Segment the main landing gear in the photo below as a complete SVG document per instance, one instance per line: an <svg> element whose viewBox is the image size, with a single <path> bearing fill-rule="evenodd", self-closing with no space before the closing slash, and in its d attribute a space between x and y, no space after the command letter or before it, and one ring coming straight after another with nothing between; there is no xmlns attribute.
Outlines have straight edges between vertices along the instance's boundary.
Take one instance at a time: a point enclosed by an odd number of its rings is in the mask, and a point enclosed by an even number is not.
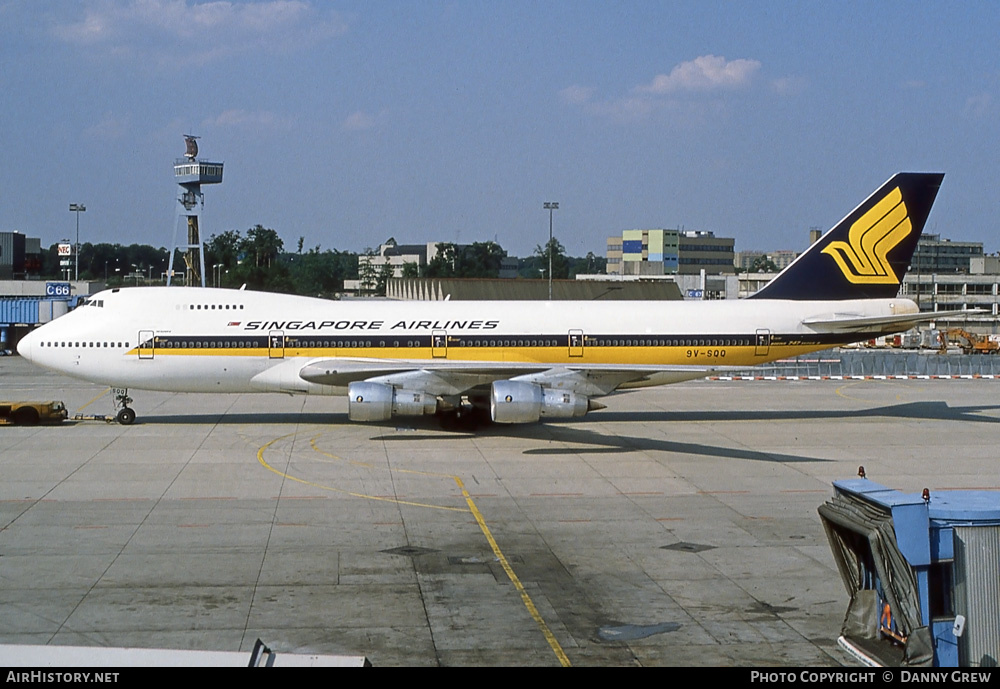
<svg viewBox="0 0 1000 689"><path fill-rule="evenodd" d="M128 405L134 402L132 398L128 396L127 389L113 388L112 392L114 400L114 406L118 410L115 416L116 421L122 425L130 425L136 420L136 412Z"/></svg>
<svg viewBox="0 0 1000 689"><path fill-rule="evenodd" d="M468 432L473 431L482 426L490 423L489 410L467 404L461 404L453 409L439 410L436 414L442 429L448 431L463 431Z"/></svg>

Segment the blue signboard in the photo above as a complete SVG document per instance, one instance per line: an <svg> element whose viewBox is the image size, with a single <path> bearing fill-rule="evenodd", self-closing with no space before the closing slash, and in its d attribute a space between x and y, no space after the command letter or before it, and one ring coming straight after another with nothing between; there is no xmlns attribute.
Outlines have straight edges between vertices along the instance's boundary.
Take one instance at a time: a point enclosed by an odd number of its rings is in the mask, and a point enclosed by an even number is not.
<svg viewBox="0 0 1000 689"><path fill-rule="evenodd" d="M65 297L67 298L71 296L71 290L69 282L46 282L46 297Z"/></svg>

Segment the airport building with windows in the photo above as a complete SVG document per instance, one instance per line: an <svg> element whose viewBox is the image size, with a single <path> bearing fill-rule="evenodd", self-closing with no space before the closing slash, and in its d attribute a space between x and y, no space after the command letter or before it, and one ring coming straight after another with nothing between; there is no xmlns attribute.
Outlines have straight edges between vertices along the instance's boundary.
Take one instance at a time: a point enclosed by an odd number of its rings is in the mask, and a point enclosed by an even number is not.
<svg viewBox="0 0 1000 689"><path fill-rule="evenodd" d="M430 242L423 244L413 244L409 245L397 244L395 239L391 238L379 246L378 252L371 255L359 255L359 270L363 275L366 271L378 275L386 265L391 266L393 272L391 277L398 278L404 277L403 273L405 265L410 264L416 267L418 275L423 275L427 265L438 255L438 246L444 242ZM502 259L500 270L497 277L507 279L517 277L518 267L518 258L506 256Z"/></svg>
<svg viewBox="0 0 1000 689"><path fill-rule="evenodd" d="M700 274L703 269L708 274L732 274L736 272L734 262L734 239L717 237L710 231L688 231L664 229L624 230L621 235L608 238L606 253L608 275L642 275L647 276Z"/></svg>
<svg viewBox="0 0 1000 689"><path fill-rule="evenodd" d="M376 274L381 271L385 265L390 265L394 271L392 277L403 277L403 267L408 264L414 264L421 274L428 264L437 254L438 242L430 242L423 244L399 244L392 237L380 245L378 251L372 255L359 255L359 271L364 273L364 266L369 264Z"/></svg>

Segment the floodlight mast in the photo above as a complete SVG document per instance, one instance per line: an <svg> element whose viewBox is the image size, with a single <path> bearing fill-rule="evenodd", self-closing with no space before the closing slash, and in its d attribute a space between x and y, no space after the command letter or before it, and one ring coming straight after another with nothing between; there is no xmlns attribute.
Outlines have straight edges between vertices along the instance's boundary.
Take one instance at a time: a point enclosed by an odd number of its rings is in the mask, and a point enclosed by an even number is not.
<svg viewBox="0 0 1000 689"><path fill-rule="evenodd" d="M548 299L552 301L552 277L553 261L552 257L553 251L553 211L559 208L559 202L544 202L543 208L549 211L549 241L547 246L548 260Z"/></svg>
<svg viewBox="0 0 1000 689"><path fill-rule="evenodd" d="M82 204L73 203L69 205L69 210L76 213L76 240L74 248L75 270L74 280L79 282L79 250L80 246L79 239L79 221L80 213L86 211L86 206Z"/></svg>

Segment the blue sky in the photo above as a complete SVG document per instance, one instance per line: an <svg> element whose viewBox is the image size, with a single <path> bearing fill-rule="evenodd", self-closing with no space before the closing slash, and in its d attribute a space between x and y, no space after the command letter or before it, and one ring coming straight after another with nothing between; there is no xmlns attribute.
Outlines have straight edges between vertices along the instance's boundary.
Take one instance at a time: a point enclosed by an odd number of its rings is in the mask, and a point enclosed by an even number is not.
<svg viewBox="0 0 1000 689"><path fill-rule="evenodd" d="M177 202L171 163L184 152L182 133L199 134L202 158L226 162L225 182L206 189L205 235L262 224L277 230L291 250L302 235L306 245L359 251L394 236L401 243L496 240L513 255L527 255L548 237L547 201L559 201L554 233L573 255L604 254L606 237L628 228L681 227L736 237L736 249L803 249L810 226L830 227L897 170L944 171L947 175L927 229L958 240L982 241L989 252L1000 250L997 216L1000 193L1000 4L993 2L487 2L263 0L257 2L0 0L0 128L5 156L0 179L0 228L42 237L45 246L75 232L69 203L85 203L81 240L170 245Z"/></svg>

